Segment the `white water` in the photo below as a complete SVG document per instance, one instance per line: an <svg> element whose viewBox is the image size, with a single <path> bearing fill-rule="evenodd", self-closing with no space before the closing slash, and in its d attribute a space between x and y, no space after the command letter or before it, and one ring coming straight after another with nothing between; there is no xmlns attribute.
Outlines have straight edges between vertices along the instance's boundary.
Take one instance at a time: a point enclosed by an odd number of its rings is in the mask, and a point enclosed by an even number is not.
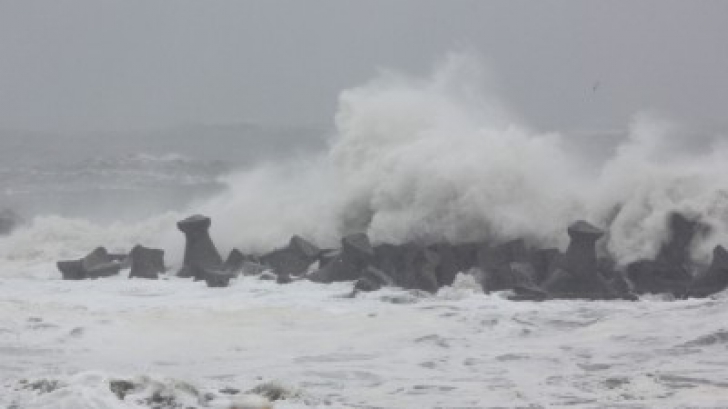
<svg viewBox="0 0 728 409"><path fill-rule="evenodd" d="M350 291L350 284L326 286L303 282L282 286L246 277L228 288L213 290L185 280L142 281L119 279L78 282L47 280L4 279L0 287L0 367L3 377L0 405L23 408L138 408L132 401L119 401L108 391L107 379L143 376L187 382L215 397L206 406L224 408L228 401L218 390L229 386L245 391L273 379L297 391L297 397L276 404L276 408L466 408L527 407L632 408L727 407L728 360L724 359L727 338L728 301L723 294L717 300L616 302L581 302L515 303L469 290L467 282L429 298L398 291L384 291L353 299L341 297ZM49 395L20 388L20 379L59 379L67 385Z"/></svg>
<svg viewBox="0 0 728 409"><path fill-rule="evenodd" d="M343 233L366 230L374 240L399 242L417 238L463 241L487 238L506 240L522 236L539 245L565 245L565 226L580 218L611 229L607 248L621 262L652 256L665 236L665 221L669 213L677 210L702 219L713 226L713 234L696 249L696 257L706 258L716 243L728 241L728 184L727 145L718 137L698 143L681 127L650 115L638 114L624 138L609 150L588 157L571 136L530 130L496 101L481 94L476 61L456 55L427 78L415 79L387 73L367 84L342 92L336 120L336 133L330 142L330 149L319 157L263 167L228 177L229 192L208 202L200 208L221 222L214 229L224 244L259 251L280 245L294 232L331 246ZM622 206L615 218L615 207Z"/></svg>

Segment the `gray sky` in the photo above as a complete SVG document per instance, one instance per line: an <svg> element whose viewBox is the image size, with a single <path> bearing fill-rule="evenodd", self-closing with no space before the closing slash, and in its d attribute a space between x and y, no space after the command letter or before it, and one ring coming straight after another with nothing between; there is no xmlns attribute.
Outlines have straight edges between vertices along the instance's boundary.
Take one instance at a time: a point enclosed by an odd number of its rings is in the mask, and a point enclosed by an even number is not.
<svg viewBox="0 0 728 409"><path fill-rule="evenodd" d="M192 1L100 0L78 1L0 1L0 128L51 130L118 130L169 127L187 123L231 123L251 120L267 123L331 123L339 90L358 85L374 76L379 66L423 74L450 50L471 49L483 56L495 74L503 97L533 125L543 129L623 128L635 112L651 108L698 127L728 130L728 1L433 1L415 0L385 1ZM600 83L596 93L591 90L596 81Z"/></svg>

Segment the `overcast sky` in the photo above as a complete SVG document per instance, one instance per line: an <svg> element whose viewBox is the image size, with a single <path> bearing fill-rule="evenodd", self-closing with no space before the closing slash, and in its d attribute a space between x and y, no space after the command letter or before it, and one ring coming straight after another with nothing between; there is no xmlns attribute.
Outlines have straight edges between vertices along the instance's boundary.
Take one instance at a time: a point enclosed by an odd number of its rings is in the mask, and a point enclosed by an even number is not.
<svg viewBox="0 0 728 409"><path fill-rule="evenodd" d="M267 1L104 1L0 1L0 128L51 130L117 130L168 127L188 123L224 124L244 121L331 124L339 91L365 82L383 67L424 74L448 51L470 49L481 55L494 73L504 98L534 126L545 130L623 128L635 112L651 108L688 123L707 128L728 129L728 1L404 1Z"/></svg>

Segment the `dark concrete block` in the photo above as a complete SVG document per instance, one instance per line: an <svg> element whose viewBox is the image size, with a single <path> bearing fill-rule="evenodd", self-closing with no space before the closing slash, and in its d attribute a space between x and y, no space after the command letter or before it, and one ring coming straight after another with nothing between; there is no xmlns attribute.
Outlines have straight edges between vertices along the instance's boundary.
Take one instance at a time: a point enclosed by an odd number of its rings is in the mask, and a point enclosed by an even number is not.
<svg viewBox="0 0 728 409"><path fill-rule="evenodd" d="M682 214L675 212L668 216L668 239L663 243L655 260L666 265L681 266L689 271L692 263L690 256L690 249L697 232L706 227L696 220L691 219Z"/></svg>
<svg viewBox="0 0 728 409"><path fill-rule="evenodd" d="M705 297L722 291L728 288L728 251L722 246L717 246L713 252L713 258L710 266L705 270L696 275L690 285L687 294L690 297Z"/></svg>
<svg viewBox="0 0 728 409"><path fill-rule="evenodd" d="M118 274L121 269L121 263L110 257L108 251L103 247L98 247L81 260L81 268L83 269L86 278L97 278L106 277Z"/></svg>
<svg viewBox="0 0 728 409"><path fill-rule="evenodd" d="M241 251L237 249L233 249L229 254L223 265L223 270L236 274L240 273L243 269L244 264L246 261L245 255Z"/></svg>
<svg viewBox="0 0 728 409"><path fill-rule="evenodd" d="M605 299L610 293L607 285L600 276L589 277L579 274L574 274L558 267L541 286L551 298L578 299Z"/></svg>
<svg viewBox="0 0 728 409"><path fill-rule="evenodd" d="M526 262L529 258L529 253L522 239L515 239L492 247L484 243L480 247L478 253L478 263L481 268L485 268L504 265L514 262Z"/></svg>
<svg viewBox="0 0 728 409"><path fill-rule="evenodd" d="M211 225L211 220L207 217L199 215L194 215L177 223L178 229L184 233L186 241L184 257L184 264L178 275L182 277L195 277L196 280L204 279L204 273L202 270L206 268L219 269L222 267L223 263L222 259L215 246L209 234L209 229Z"/></svg>
<svg viewBox="0 0 728 409"><path fill-rule="evenodd" d="M531 258L531 263L535 269L536 277L536 283L539 284L545 280L555 268L562 255L558 249L550 248L545 249L540 249L533 252Z"/></svg>
<svg viewBox="0 0 728 409"><path fill-rule="evenodd" d="M681 295L685 293L692 280L692 276L688 270L683 266L679 265L671 265L661 262L650 260L641 260L636 262L630 263L627 267L626 274L629 280L632 284L633 291L638 294L653 293L653 294L664 293L668 293L676 295Z"/></svg>
<svg viewBox="0 0 728 409"><path fill-rule="evenodd" d="M331 262L336 259L336 257L340 256L341 252L339 249L326 249L321 251L317 259L319 263L319 269L324 267Z"/></svg>
<svg viewBox="0 0 728 409"><path fill-rule="evenodd" d="M474 267L478 266L478 253L481 248L487 246L487 243L481 242L467 242L453 245L453 251L458 271L463 272L467 271Z"/></svg>
<svg viewBox="0 0 728 409"><path fill-rule="evenodd" d="M535 269L530 263L531 255L522 239L517 239L493 246L483 243L479 248L478 253L478 267L483 272L481 284L485 292L501 291L513 289L515 284L526 277L520 277L528 269L529 282L533 282L536 276Z"/></svg>
<svg viewBox="0 0 728 409"><path fill-rule="evenodd" d="M289 245L290 248L296 251L303 257L313 260L317 259L321 251L317 246L301 237L295 234L290 240Z"/></svg>
<svg viewBox="0 0 728 409"><path fill-rule="evenodd" d="M70 260L68 261L61 261L57 262L57 266L62 275L63 280L81 280L87 278L82 266L81 260Z"/></svg>
<svg viewBox="0 0 728 409"><path fill-rule="evenodd" d="M275 250L261 257L261 263L270 267L276 274L297 276L304 275L312 264L318 260L321 250L317 247L299 236L293 236L286 247Z"/></svg>
<svg viewBox="0 0 728 409"><path fill-rule="evenodd" d="M460 272L456 252L452 245L448 243L441 242L428 246L428 248L439 256L439 262L436 268L437 283L441 286L448 286L452 285L458 272Z"/></svg>
<svg viewBox="0 0 728 409"><path fill-rule="evenodd" d="M616 271L609 277L605 278L610 289L613 294L618 295L623 295L629 298L632 294L632 291L624 274L620 271Z"/></svg>
<svg viewBox="0 0 728 409"><path fill-rule="evenodd" d="M341 239L342 244L342 248L339 254L316 271L306 276L311 281L327 283L338 281L350 281L359 279L366 268L372 265L375 260L375 256L374 251L366 234L360 233L347 236Z"/></svg>
<svg viewBox="0 0 728 409"><path fill-rule="evenodd" d="M373 261L374 266L394 279L397 285L401 285L404 279L398 279L402 274L404 267L403 253L401 247L390 243L383 243L378 245L374 249L375 256Z"/></svg>
<svg viewBox="0 0 728 409"><path fill-rule="evenodd" d="M399 279L404 282L400 284L403 288L421 290L436 293L440 286L437 279L437 269L440 259L438 254L429 249L414 243L409 243L402 246L403 252L403 277Z"/></svg>
<svg viewBox="0 0 728 409"><path fill-rule="evenodd" d="M215 288L225 287L229 286L230 281L235 275L225 270L218 269L206 268L201 268L203 278L205 281L208 287Z"/></svg>
<svg viewBox="0 0 728 409"><path fill-rule="evenodd" d="M679 213L671 213L668 218L668 236L654 260L641 260L631 263L627 267L627 276L635 292L639 294L650 293L669 293L679 296L685 295L693 279L692 271L696 267L690 257L690 249L697 233L708 227L695 220L692 220Z"/></svg>
<svg viewBox="0 0 728 409"><path fill-rule="evenodd" d="M347 262L358 266L362 268L371 264L374 260L374 250L367 235L363 233L357 233L346 236L341 240L342 246L342 257L346 259Z"/></svg>
<svg viewBox="0 0 728 409"><path fill-rule="evenodd" d="M164 257L164 251L160 249L154 249L145 247L137 244L130 253L131 265L130 278L135 277L151 279L157 279L159 274L165 272Z"/></svg>
<svg viewBox="0 0 728 409"><path fill-rule="evenodd" d="M568 232L571 239L568 247L560 262L560 267L568 271L573 275L592 277L597 275L598 269L598 264L596 252L596 241L604 235L603 231L584 221L577 221L569 227Z"/></svg>
<svg viewBox="0 0 728 409"><path fill-rule="evenodd" d="M281 274L277 274L276 277L276 282L279 284L287 284L293 282L293 278L288 274L283 273Z"/></svg>
<svg viewBox="0 0 728 409"><path fill-rule="evenodd" d="M541 288L554 298L610 299L615 297L613 290L599 272L599 266L596 253L596 242L604 235L603 231L584 221L577 221L567 229L571 240L566 252L559 259L554 269L546 280L542 281Z"/></svg>
<svg viewBox="0 0 728 409"><path fill-rule="evenodd" d="M312 259L304 257L296 250L290 247L275 250L261 257L261 262L265 265L269 266L276 274L293 275L302 275L306 273L309 267L315 259Z"/></svg>

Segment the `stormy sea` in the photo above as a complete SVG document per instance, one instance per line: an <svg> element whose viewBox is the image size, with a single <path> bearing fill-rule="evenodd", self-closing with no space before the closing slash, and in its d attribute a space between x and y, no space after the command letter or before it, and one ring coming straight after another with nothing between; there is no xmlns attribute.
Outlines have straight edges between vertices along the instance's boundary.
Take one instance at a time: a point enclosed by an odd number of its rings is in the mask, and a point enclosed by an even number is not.
<svg viewBox="0 0 728 409"><path fill-rule="evenodd" d="M0 409L334 408L728 408L728 294L721 290L704 297L645 291L632 298L513 300L514 290L488 288L477 269L464 269L431 291L394 285L353 294L353 281L317 282L303 278L280 284L269 271L234 275L224 287L210 288L205 281L177 276L185 261L185 237L176 223L196 213L211 218L209 235L223 258L234 248L246 255L263 254L285 246L294 234L321 249L337 249L343 236L364 232L374 248L383 243L504 243L520 240L528 248L568 250L568 227L580 219L603 232L595 248L621 275L633 261L654 259L670 239L669 218L676 213L702 226L686 248L695 271L711 264L715 246L728 244L728 143L718 135L699 135L667 118L640 112L620 130L535 130L495 95L480 91L478 70L456 57L421 77L388 72L341 93L329 126L197 125L139 133L45 135L3 130L0 175L0 201L12 223L0 240ZM129 270L96 279L63 280L56 262L81 259L101 245L111 254L127 254L137 244L164 251L164 272L155 280L129 278Z"/></svg>

